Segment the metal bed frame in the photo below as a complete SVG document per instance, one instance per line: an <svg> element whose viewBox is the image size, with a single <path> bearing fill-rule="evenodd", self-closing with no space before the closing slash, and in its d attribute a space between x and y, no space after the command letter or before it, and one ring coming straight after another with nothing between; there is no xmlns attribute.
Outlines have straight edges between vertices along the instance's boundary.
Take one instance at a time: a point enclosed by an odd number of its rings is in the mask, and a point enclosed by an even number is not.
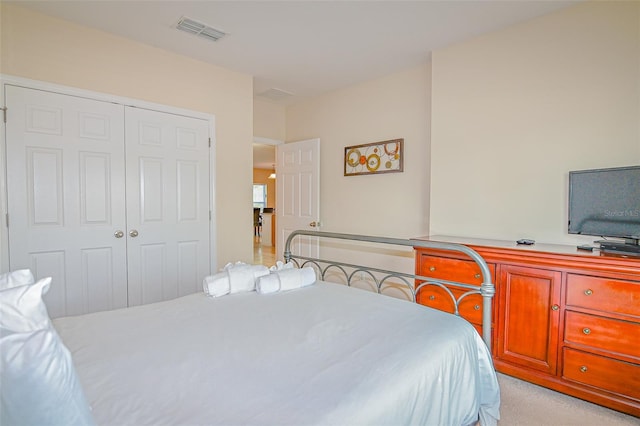
<svg viewBox="0 0 640 426"><path fill-rule="evenodd" d="M347 286L351 286L354 280L361 280L358 275L366 274L377 287L377 292L381 294L384 287L392 279L399 280L409 291L413 302L416 302L416 296L423 287L430 286L437 286L444 290L450 297L454 306L454 314L459 316L459 304L465 297L475 294L479 294L483 297L482 337L487 347L491 352L491 335L492 299L495 294L495 287L491 280L491 275L487 263L475 250L463 245L450 243L381 237L317 231L297 230L291 233L285 242L284 255L285 263L292 262L298 267L315 266L320 275L319 279L324 280L329 271L341 271L344 275ZM457 252L467 255L478 265L482 274L482 284L478 286L417 275L372 267L345 263L340 261L308 257L291 253L291 244L294 238L300 236L305 236L372 243L384 245L418 247ZM457 298L445 285L454 285L468 290ZM422 281L419 285L415 285L417 280Z"/></svg>

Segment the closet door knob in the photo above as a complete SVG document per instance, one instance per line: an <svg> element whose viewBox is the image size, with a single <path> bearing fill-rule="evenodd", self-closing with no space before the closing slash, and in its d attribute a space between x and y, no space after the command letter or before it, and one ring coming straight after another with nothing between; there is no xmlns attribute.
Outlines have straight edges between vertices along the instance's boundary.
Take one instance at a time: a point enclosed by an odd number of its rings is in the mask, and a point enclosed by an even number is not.
<svg viewBox="0 0 640 426"><path fill-rule="evenodd" d="M124 232L120 230L118 230L114 232L115 239L116 238L122 238L124 236Z"/></svg>
<svg viewBox="0 0 640 426"><path fill-rule="evenodd" d="M139 235L137 230L134 229L129 232L129 235L134 238L138 236Z"/></svg>

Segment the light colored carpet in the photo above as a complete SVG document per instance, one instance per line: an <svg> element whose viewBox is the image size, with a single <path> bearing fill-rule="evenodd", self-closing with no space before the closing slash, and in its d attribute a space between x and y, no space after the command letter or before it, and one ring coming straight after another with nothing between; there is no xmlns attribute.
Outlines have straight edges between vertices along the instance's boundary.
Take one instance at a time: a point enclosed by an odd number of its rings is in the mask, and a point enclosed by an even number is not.
<svg viewBox="0 0 640 426"><path fill-rule="evenodd" d="M501 389L501 415L500 426L620 426L640 426L640 419L581 400L526 382L498 373L498 378Z"/></svg>

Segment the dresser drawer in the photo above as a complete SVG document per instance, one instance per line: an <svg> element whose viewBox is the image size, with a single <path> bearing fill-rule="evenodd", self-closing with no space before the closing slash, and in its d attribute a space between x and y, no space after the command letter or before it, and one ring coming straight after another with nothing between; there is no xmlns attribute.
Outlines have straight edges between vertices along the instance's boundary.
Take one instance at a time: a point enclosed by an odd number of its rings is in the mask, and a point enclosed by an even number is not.
<svg viewBox="0 0 640 426"><path fill-rule="evenodd" d="M566 311L565 320L565 341L567 342L580 344L616 353L630 356L640 358L640 345L638 341L640 334L640 324L638 323L623 321L570 311Z"/></svg>
<svg viewBox="0 0 640 426"><path fill-rule="evenodd" d="M429 285L420 290L416 297L416 301L421 304L450 313L454 313L454 303L450 295L443 289L437 286ZM460 316L472 323L478 325L482 324L483 301L481 295L475 294L465 297L459 304L458 308ZM468 290L451 286L449 288L455 297L458 298Z"/></svg>
<svg viewBox="0 0 640 426"><path fill-rule="evenodd" d="M574 274L568 274L567 279L566 305L580 307L602 311L636 316L640 317L640 282L612 279Z"/></svg>
<svg viewBox="0 0 640 426"><path fill-rule="evenodd" d="M601 389L628 397L640 400L640 365L628 363L571 349L565 347L564 351L563 378L576 382L596 387Z"/></svg>
<svg viewBox="0 0 640 426"><path fill-rule="evenodd" d="M422 253L420 256L419 274L425 276L473 285L481 285L483 281L479 266L474 261L457 259L435 256ZM492 282L495 283L495 264L488 264Z"/></svg>

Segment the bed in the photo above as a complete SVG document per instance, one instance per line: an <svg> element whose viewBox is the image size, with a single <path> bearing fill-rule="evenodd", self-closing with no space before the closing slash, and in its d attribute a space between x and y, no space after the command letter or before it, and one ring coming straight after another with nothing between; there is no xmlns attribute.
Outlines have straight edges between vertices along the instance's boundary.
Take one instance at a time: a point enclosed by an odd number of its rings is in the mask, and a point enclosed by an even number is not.
<svg viewBox="0 0 640 426"><path fill-rule="evenodd" d="M410 246L425 245L468 253L480 266L485 278L482 288L470 287L469 292L480 292L488 303L488 319L493 288L486 263L467 247L438 243L297 230L288 237L284 257L301 268L313 267L319 280L302 288L265 294L250 290L215 298L199 293L160 303L53 320L53 326L71 355L78 379L96 425L476 425L495 425L499 416L499 390L490 355L490 338L482 339L471 325L462 318L382 294L386 285L406 284L413 299L421 285L443 285L427 278L369 267L378 291L372 292L323 280L336 269L348 277L364 270L362 266L299 255L290 251L295 238L339 239L369 244Z"/></svg>

